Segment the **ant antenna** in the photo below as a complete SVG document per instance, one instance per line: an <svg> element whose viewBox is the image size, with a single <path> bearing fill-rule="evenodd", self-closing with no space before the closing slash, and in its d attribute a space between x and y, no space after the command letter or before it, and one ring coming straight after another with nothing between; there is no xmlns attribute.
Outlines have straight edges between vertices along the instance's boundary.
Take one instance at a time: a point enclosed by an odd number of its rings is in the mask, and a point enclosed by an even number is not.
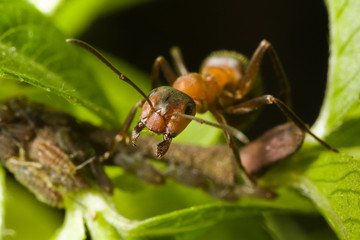
<svg viewBox="0 0 360 240"><path fill-rule="evenodd" d="M223 130L227 132L232 135L240 141L245 144L249 143L249 140L245 134L235 128L232 127L227 125L213 123L200 118L195 117L195 116L179 113L172 113L171 116L177 116L188 119L193 120L200 123L200 124L204 124L212 126Z"/></svg>
<svg viewBox="0 0 360 240"><path fill-rule="evenodd" d="M66 42L75 44L83 48L93 54L115 73L118 75L120 79L128 83L129 84L140 93L149 104L150 105L151 109L155 111L152 103L149 99L147 95L133 82L130 79L124 75L109 62L102 54L93 47L87 43L83 41L76 39L66 39Z"/></svg>

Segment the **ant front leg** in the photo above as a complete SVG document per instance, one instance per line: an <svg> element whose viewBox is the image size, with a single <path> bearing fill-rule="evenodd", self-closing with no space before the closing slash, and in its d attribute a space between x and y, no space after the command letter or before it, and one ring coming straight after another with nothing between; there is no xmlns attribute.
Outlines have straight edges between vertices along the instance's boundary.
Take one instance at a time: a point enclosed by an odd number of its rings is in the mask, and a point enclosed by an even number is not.
<svg viewBox="0 0 360 240"><path fill-rule="evenodd" d="M159 80L160 76L160 70L161 70L167 82L171 85L174 83L177 77L174 71L171 67L170 65L164 57L160 56L158 56L153 65L152 76L152 89L158 87Z"/></svg>
<svg viewBox="0 0 360 240"><path fill-rule="evenodd" d="M290 107L280 100L270 95L263 95L265 96L258 97L236 105L234 106L228 107L225 111L230 114L242 114L250 112L258 108L263 105L267 104L275 104L284 114L287 118L293 122L303 131L308 133L314 138L321 144L328 149L334 152L338 152L338 150L333 148L328 144L313 133L305 123L292 111Z"/></svg>
<svg viewBox="0 0 360 240"><path fill-rule="evenodd" d="M226 131L224 131L224 133L226 137L227 142L229 146L232 150L233 154L234 155L236 164L240 170L240 174L243 181L248 185L254 185L254 180L247 174L243 165L242 164L240 157L239 150L232 136ZM227 125L227 121L226 120L218 111L212 110L211 111L211 112L218 122L219 123L226 126Z"/></svg>
<svg viewBox="0 0 360 240"><path fill-rule="evenodd" d="M170 53L173 59L174 64L177 70L180 75L185 75L189 73L189 72L184 62L181 52L180 48L176 46L175 46L170 49Z"/></svg>
<svg viewBox="0 0 360 240"><path fill-rule="evenodd" d="M236 92L236 98L241 99L249 93L259 71L260 65L264 55L267 51L272 62L275 73L279 81L280 88L280 92L279 96L285 95L285 103L289 106L291 106L291 102L290 85L280 60L273 46L266 40L262 40L251 58L246 70L243 78L240 83L238 90Z"/></svg>
<svg viewBox="0 0 360 240"><path fill-rule="evenodd" d="M131 124L135 116L137 109L142 107L144 105L145 101L146 100L142 100L138 102L137 102L133 108L132 108L127 117L121 129L116 135L113 142L111 147L110 150L105 152L102 157L100 157L99 161L102 162L106 160L111 156L113 155L119 143L124 140L128 143L129 141L128 132Z"/></svg>

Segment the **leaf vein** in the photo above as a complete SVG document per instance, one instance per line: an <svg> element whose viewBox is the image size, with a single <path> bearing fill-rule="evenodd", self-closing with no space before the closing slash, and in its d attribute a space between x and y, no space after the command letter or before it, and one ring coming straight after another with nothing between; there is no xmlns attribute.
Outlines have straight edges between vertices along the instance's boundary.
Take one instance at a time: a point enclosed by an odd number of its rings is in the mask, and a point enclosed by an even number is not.
<svg viewBox="0 0 360 240"><path fill-rule="evenodd" d="M339 19L342 15L344 11L348 5L349 4L349 0L346 0L343 4L339 9L336 14L336 19L339 20Z"/></svg>
<svg viewBox="0 0 360 240"><path fill-rule="evenodd" d="M348 194L360 195L360 190L348 189L337 189L335 190L328 195L329 199L331 197L341 197Z"/></svg>
<svg viewBox="0 0 360 240"><path fill-rule="evenodd" d="M351 171L340 177L335 179L329 179L321 178L315 179L317 178L311 178L311 180L317 182L334 183L339 182L343 180L352 175L359 175L360 177L360 171L356 170L352 170L354 171Z"/></svg>
<svg viewBox="0 0 360 240"><path fill-rule="evenodd" d="M338 50L338 55L342 55L345 49L349 46L351 45L349 44L359 32L360 30L360 26L359 26L355 28L348 37L343 44L342 44Z"/></svg>
<svg viewBox="0 0 360 240"><path fill-rule="evenodd" d="M6 38L12 35L13 34L18 33L16 32L27 31L25 30L33 26L33 24L22 24L20 25L19 25L15 27L13 27L9 29L2 34L0 36L0 42L1 42Z"/></svg>

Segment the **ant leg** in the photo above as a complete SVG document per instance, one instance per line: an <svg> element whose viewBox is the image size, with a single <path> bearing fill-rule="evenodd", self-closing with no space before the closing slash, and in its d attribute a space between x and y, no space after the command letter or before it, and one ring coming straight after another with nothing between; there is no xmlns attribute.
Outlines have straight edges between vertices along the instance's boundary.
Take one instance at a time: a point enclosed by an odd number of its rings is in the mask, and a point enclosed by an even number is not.
<svg viewBox="0 0 360 240"><path fill-rule="evenodd" d="M176 46L174 46L170 49L170 53L172 57L173 61L177 71L180 75L185 75L189 73L189 72L186 66L185 65L181 52L180 48Z"/></svg>
<svg viewBox="0 0 360 240"><path fill-rule="evenodd" d="M248 185L250 185L250 186L255 184L253 179L247 174L243 165L242 164L240 157L239 150L233 138L228 132L224 130L224 133L226 137L227 142L230 148L232 149L236 164L240 170L240 174L243 181ZM211 112L218 122L219 123L223 125L227 126L227 122L225 118L217 111L213 110L211 110Z"/></svg>
<svg viewBox="0 0 360 240"><path fill-rule="evenodd" d="M136 146L136 142L138 137L139 137L141 131L145 128L145 124L141 121L139 121L134 128L132 132L132 138L131 136L132 141L132 145L135 146Z"/></svg>
<svg viewBox="0 0 360 240"><path fill-rule="evenodd" d="M334 152L338 152L338 150L333 148L328 144L324 141L315 135L309 128L285 103L278 99L270 95L263 95L265 96L258 97L236 105L229 107L225 110L227 113L234 114L242 114L250 112L258 108L263 105L268 104L275 104L284 114L287 118L293 122L303 131L308 133L314 138L321 144L328 149Z"/></svg>
<svg viewBox="0 0 360 240"><path fill-rule="evenodd" d="M266 40L262 40L252 56L248 65L244 76L242 80L236 93L236 97L239 99L243 98L250 90L259 71L260 65L264 55L266 51L267 51L272 62L275 73L279 81L280 89L280 96L285 94L285 103L289 106L291 106L291 102L290 85L280 60L273 46Z"/></svg>
<svg viewBox="0 0 360 240"><path fill-rule="evenodd" d="M132 108L127 117L122 127L118 133L116 135L114 139L114 141L110 149L110 150L105 152L102 157L99 158L99 161L102 162L106 160L111 156L113 155L119 143L125 139L126 142L129 142L128 132L131 124L135 116L137 109L142 107L145 102L145 100L140 100L142 101L137 102L133 108Z"/></svg>
<svg viewBox="0 0 360 240"><path fill-rule="evenodd" d="M158 86L160 70L163 72L165 78L170 85L172 85L175 81L177 77L174 71L171 67L170 65L164 57L160 56L158 56L153 65L152 76L152 89L156 88Z"/></svg>
<svg viewBox="0 0 360 240"><path fill-rule="evenodd" d="M205 119L198 118L194 116L185 114L177 113L172 113L168 115L171 116L177 116L195 121L201 124L205 124L211 126L221 129L227 132L234 137L244 144L248 144L249 143L249 139L247 138L245 134L235 128L231 127L232 126L222 124L218 124L204 120Z"/></svg>
<svg viewBox="0 0 360 240"><path fill-rule="evenodd" d="M99 187L105 191L110 194L113 194L113 185L111 181L105 172L102 165L99 162L95 161L90 164L90 166L91 172L94 180Z"/></svg>

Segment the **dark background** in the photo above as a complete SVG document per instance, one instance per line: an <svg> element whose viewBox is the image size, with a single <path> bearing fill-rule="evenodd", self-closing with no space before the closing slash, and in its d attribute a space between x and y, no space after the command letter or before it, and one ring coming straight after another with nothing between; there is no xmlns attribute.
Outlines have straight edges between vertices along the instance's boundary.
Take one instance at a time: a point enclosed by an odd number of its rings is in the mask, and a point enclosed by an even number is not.
<svg viewBox="0 0 360 240"><path fill-rule="evenodd" d="M201 61L212 51L222 49L234 50L250 56L263 38L271 42L277 51L287 74L292 88L293 104L294 111L308 124L312 124L318 115L324 94L326 81L328 50L328 26L326 9L323 0L306 0L298 1L278 0L274 1L264 0L247 1L233 0L158 0L137 6L121 12L104 17L95 22L89 31L85 33L81 38L99 48L122 58L146 72L150 73L153 62L157 56L163 55L169 60L168 49L175 44L181 47L188 68L192 71L198 71ZM274 107L266 107L257 121L250 129L250 135L256 135L284 120L282 114ZM266 89L265 93L277 94L277 84L270 60L266 56L261 71Z"/></svg>

